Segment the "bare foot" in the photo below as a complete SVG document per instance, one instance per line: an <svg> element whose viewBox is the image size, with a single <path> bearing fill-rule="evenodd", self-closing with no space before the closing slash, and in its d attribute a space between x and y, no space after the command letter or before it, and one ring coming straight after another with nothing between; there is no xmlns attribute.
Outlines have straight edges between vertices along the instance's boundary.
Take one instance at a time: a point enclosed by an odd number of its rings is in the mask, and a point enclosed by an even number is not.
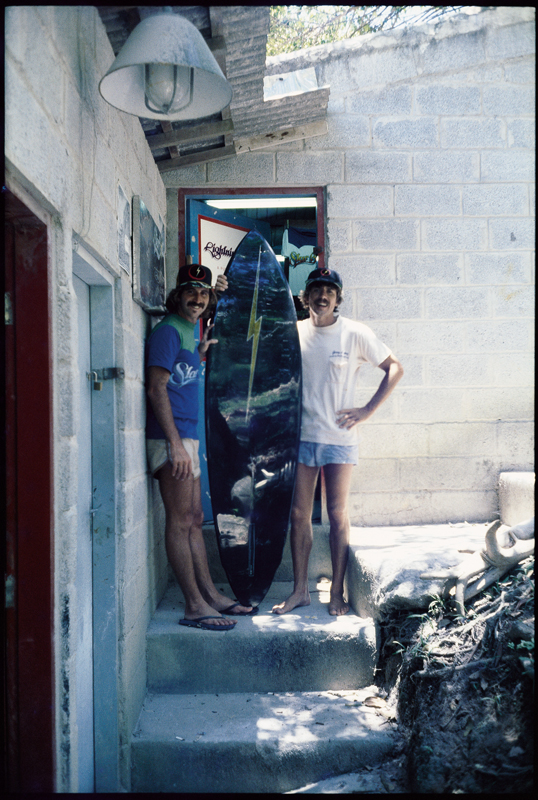
<svg viewBox="0 0 538 800"><path fill-rule="evenodd" d="M335 616L340 616L348 613L350 606L344 599L342 594L336 595L335 596L331 595L329 605L329 614Z"/></svg>
<svg viewBox="0 0 538 800"><path fill-rule="evenodd" d="M218 611L223 612L231 606L235 604L235 601L225 596L224 594L219 593L213 597L209 597L207 598L212 607ZM239 615L242 613L247 613L251 611L253 607L251 606L236 605L232 615Z"/></svg>
<svg viewBox="0 0 538 800"><path fill-rule="evenodd" d="M233 612L229 612L232 616L236 615L247 614L252 610L252 606L235 605L235 601L226 598L223 600L220 599L214 603L214 605L218 611L225 613L226 609L230 608L230 606L234 606Z"/></svg>
<svg viewBox="0 0 538 800"><path fill-rule="evenodd" d="M272 613L280 615L288 612L297 607L306 606L310 605L310 595L307 590L306 594L301 592L295 592L283 602L274 606L272 610Z"/></svg>

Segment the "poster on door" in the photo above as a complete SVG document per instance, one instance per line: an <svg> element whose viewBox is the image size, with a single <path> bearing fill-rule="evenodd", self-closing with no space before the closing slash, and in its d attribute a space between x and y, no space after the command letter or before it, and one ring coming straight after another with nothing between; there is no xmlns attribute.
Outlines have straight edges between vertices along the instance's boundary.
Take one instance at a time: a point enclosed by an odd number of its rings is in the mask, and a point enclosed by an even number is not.
<svg viewBox="0 0 538 800"><path fill-rule="evenodd" d="M211 269L214 284L218 275L223 274L232 256L249 229L200 215L198 219L199 263Z"/></svg>

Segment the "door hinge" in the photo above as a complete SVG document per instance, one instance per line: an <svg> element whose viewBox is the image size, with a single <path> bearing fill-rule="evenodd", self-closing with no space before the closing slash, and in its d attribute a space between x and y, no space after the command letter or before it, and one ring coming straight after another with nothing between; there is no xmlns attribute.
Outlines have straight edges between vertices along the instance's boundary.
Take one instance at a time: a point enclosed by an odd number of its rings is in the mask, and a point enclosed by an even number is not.
<svg viewBox="0 0 538 800"><path fill-rule="evenodd" d="M12 305L11 296L10 292L5 292L5 325L12 325L14 320L13 319L13 310Z"/></svg>
<svg viewBox="0 0 538 800"><path fill-rule="evenodd" d="M6 609L15 607L15 575L6 575L5 578L5 607Z"/></svg>

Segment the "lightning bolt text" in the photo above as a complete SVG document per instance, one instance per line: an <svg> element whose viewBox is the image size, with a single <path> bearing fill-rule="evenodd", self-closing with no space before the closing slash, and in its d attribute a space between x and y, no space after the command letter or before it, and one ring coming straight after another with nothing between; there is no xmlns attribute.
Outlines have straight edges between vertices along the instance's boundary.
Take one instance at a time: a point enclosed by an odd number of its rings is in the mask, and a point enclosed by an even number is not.
<svg viewBox="0 0 538 800"><path fill-rule="evenodd" d="M259 282L259 277L261 257L261 246L259 250L256 280L253 297L247 337L247 341L253 339L248 393L247 406L247 419L249 414L252 387L256 364L257 355L261 325L262 325L263 315L256 319Z"/></svg>

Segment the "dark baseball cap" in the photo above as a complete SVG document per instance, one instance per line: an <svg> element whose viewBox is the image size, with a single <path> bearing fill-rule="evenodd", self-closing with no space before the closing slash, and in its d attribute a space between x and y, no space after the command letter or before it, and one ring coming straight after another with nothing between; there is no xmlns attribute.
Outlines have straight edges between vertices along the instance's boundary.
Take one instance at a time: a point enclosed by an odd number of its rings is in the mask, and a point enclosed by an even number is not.
<svg viewBox="0 0 538 800"><path fill-rule="evenodd" d="M340 275L336 271L325 268L317 268L308 275L305 287L306 288L314 282L318 282L332 284L336 286L342 291L343 285Z"/></svg>
<svg viewBox="0 0 538 800"><path fill-rule="evenodd" d="M188 264L183 266L179 269L176 283L176 287L180 287L189 284L193 286L197 286L210 289L212 281L212 275L210 269L199 264Z"/></svg>

